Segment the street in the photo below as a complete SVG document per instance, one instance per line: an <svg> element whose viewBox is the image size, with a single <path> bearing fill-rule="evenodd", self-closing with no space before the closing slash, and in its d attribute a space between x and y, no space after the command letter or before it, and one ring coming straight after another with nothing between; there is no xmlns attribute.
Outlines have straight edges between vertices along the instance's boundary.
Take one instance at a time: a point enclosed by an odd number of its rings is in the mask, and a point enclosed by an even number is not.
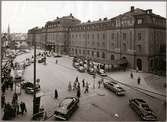
<svg viewBox="0 0 167 122"><path fill-rule="evenodd" d="M95 89L93 89L93 82L94 80L92 76L87 73L81 73L76 70L72 65L72 57L66 56L60 57L62 58L47 57L47 64L45 65L37 62L36 70L37 69L36 73L36 77L40 79L41 91L44 95L43 95L41 100L41 104L48 113L48 116L53 113L59 102L64 98L68 96L76 96L76 91L68 91L68 85L70 80L73 85L74 80L78 75L79 81L81 84L81 94L79 106L78 110L74 113L70 119L70 121L127 121L140 121L139 116L129 107L128 100L135 97L142 98L148 103L151 108L157 115L159 120L166 120L166 109L164 106L163 102L159 100L142 93L134 90L126 86L121 85L126 91L126 96L118 96L101 86L101 88L97 88L97 83L101 78L96 76L95 83ZM23 101L26 103L28 112L25 115L16 117L15 120L30 120L32 116L33 105L33 95L26 94L23 89L19 97L19 101ZM29 65L31 66L26 67L24 75L24 80L29 81L33 83L33 64ZM82 80L84 79L89 82L90 86L89 93L85 94L82 85ZM27 57L31 57L33 54L33 49L31 52L21 55L16 58L16 61L21 61ZM54 99L54 91L56 88L58 91L58 99ZM11 92L10 90L6 92L6 96L11 96ZM7 101L11 101L11 97L7 97ZM48 120L54 120L54 117L53 117ZM57 58L58 64L55 63ZM119 77L125 77L120 75Z"/></svg>

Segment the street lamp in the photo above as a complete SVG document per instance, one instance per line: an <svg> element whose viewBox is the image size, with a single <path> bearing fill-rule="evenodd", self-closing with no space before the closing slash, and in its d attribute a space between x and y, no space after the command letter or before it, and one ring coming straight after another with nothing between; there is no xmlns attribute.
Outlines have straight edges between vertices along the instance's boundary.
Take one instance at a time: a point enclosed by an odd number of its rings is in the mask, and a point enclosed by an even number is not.
<svg viewBox="0 0 167 122"><path fill-rule="evenodd" d="M33 37L34 47L34 86L33 90L34 88L33 92L34 90L33 94L34 92L33 97L33 115L37 113L36 106L36 88L35 90L36 86L36 45L35 36L35 32Z"/></svg>

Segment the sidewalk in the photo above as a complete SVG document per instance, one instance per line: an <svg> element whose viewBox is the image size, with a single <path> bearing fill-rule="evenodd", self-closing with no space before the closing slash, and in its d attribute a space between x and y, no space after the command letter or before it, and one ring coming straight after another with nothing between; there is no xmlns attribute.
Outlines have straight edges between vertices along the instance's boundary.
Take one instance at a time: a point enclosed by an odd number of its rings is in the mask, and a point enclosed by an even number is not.
<svg viewBox="0 0 167 122"><path fill-rule="evenodd" d="M118 81L132 86L147 90L158 93L159 94L166 95L166 91L164 90L166 90L164 86L165 81L166 83L166 78L164 77L154 75L150 73L137 72L130 70L125 71L127 72L121 71L108 73L108 76ZM137 78L139 77L141 78L141 82L139 86L137 83ZM133 79L131 79L130 75L131 71L133 74Z"/></svg>

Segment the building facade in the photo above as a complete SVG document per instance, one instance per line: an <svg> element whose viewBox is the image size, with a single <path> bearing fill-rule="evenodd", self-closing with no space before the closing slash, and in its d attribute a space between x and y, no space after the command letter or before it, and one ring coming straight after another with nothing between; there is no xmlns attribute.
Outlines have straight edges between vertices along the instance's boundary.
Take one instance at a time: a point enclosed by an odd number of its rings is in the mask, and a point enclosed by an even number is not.
<svg viewBox="0 0 167 122"><path fill-rule="evenodd" d="M38 40L40 41L34 40L41 43L46 50L52 50L58 53L65 54L72 56L82 56L96 61L100 63L106 64L115 65L123 59L125 59L128 63L128 67L135 69L137 68L142 71L151 72L161 65L163 68L166 63L166 19L160 16L152 13L152 9L144 10L137 8L135 9L132 5L130 11L110 19L106 18L96 21L83 23L71 15L55 19L57 20L47 22L44 27L35 31L35 36L39 35ZM32 42L32 35L31 30L28 33L29 37L29 41ZM40 30L44 30L38 33L36 33Z"/></svg>

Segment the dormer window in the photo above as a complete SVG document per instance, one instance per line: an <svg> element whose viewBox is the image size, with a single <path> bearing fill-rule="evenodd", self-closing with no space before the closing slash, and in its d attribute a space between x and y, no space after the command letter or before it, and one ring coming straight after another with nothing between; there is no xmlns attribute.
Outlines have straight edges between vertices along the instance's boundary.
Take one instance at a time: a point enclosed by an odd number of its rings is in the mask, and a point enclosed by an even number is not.
<svg viewBox="0 0 167 122"><path fill-rule="evenodd" d="M142 24L143 23L143 19L138 19L137 22L137 24Z"/></svg>

